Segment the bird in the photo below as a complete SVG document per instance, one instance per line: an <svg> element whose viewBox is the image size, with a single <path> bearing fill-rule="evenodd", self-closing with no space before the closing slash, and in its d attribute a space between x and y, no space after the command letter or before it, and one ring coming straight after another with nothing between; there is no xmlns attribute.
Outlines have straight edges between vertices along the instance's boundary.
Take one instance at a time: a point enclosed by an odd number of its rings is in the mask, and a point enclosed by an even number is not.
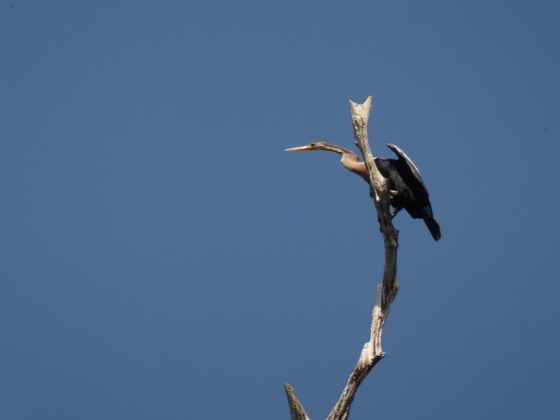
<svg viewBox="0 0 560 420"><path fill-rule="evenodd" d="M389 180L390 202L394 210L391 214L393 218L403 207L413 219L423 219L434 240L437 241L441 239L441 228L434 218L428 192L417 168L410 158L397 146L393 144L386 144L396 155L398 159L378 158L373 159L381 175ZM315 142L304 146L284 149L288 152L322 150L334 152L342 155L341 162L344 167L363 178L369 185L369 176L365 163L360 161L358 155L352 151L340 146L324 142Z"/></svg>

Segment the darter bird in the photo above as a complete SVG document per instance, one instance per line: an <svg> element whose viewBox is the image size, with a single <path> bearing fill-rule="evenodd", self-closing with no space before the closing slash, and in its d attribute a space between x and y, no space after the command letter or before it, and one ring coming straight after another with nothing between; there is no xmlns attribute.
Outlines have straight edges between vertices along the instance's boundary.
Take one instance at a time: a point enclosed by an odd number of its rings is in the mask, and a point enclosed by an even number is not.
<svg viewBox="0 0 560 420"><path fill-rule="evenodd" d="M396 145L388 144L387 146L397 155L397 159L375 158L376 165L380 173L389 180L390 194L391 198L390 203L394 210L390 216L394 217L403 207L414 219L423 219L435 241L441 239L441 232L440 227L434 218L428 192L417 168L410 158ZM308 145L284 150L290 152L318 150L324 150L334 152L342 155L341 164L352 172L360 176L369 183L369 178L365 163L359 161L358 155L352 151L340 146L322 142L315 142Z"/></svg>

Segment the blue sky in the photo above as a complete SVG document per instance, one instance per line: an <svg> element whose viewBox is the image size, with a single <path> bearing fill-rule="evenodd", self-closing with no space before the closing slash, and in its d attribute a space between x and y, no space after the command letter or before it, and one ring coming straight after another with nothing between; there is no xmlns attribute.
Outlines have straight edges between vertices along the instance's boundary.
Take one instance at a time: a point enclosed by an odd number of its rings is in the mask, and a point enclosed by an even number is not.
<svg viewBox="0 0 560 420"><path fill-rule="evenodd" d="M0 419L162 419L289 418L282 383L292 384L312 419L324 418L335 403L368 337L371 309L382 268L382 242L366 184L339 165L337 156L324 152L289 154L282 150L320 140L354 147L347 101L375 97L369 130L374 154L392 157L385 143L396 143L415 160L427 184L444 239L434 244L424 224L403 212L394 221L400 231L399 274L402 286L383 333L386 356L359 390L352 411L353 418L430 419L545 419L559 417L560 350L558 172L560 129L560 3L553 1L281 1L0 1L0 236Z"/></svg>

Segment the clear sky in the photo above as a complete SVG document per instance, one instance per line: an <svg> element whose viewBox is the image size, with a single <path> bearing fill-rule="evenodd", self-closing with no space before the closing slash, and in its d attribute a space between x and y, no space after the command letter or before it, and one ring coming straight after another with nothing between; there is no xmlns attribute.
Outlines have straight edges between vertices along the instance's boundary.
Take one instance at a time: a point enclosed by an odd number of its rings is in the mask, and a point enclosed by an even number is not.
<svg viewBox="0 0 560 420"><path fill-rule="evenodd" d="M385 143L395 143L416 161L430 192L435 216L442 228L443 239L435 244L423 223L401 212L394 221L400 232L399 269L401 288L386 325L383 344L387 354L360 388L351 412L354 419L560 419L560 304L558 158L560 151L560 2L552 0L512 1L300 1L152 1L0 0L0 419L289 419L282 383L292 384L312 419L324 418L336 401L368 337L371 310L382 269L382 242L366 184L341 166L336 155L326 152L287 154L282 150L320 140L354 148L347 101L375 97L369 131L374 154L393 157Z"/></svg>

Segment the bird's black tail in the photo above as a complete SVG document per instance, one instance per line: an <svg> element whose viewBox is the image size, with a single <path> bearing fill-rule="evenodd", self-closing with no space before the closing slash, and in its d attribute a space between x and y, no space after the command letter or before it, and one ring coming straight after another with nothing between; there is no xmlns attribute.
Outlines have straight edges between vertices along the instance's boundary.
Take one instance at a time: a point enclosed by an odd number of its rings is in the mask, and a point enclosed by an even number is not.
<svg viewBox="0 0 560 420"><path fill-rule="evenodd" d="M441 239L441 232L439 224L432 218L427 217L423 219L435 241L437 241Z"/></svg>

